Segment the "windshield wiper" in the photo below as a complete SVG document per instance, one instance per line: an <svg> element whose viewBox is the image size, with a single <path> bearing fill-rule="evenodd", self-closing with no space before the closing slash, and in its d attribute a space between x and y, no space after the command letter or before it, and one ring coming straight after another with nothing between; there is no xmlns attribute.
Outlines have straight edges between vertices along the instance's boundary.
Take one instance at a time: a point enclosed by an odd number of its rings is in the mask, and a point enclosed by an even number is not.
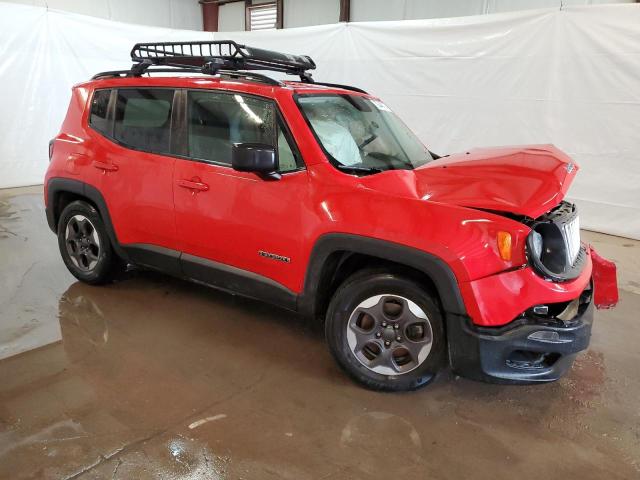
<svg viewBox="0 0 640 480"><path fill-rule="evenodd" d="M353 166L339 164L335 167L342 171L348 172L368 174L380 173L383 170L371 167Z"/></svg>

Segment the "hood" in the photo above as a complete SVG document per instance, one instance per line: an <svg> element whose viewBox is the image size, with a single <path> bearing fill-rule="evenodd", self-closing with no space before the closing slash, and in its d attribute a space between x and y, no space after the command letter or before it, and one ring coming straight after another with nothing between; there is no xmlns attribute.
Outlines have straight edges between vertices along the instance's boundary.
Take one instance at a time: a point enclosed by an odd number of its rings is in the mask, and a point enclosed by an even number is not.
<svg viewBox="0 0 640 480"><path fill-rule="evenodd" d="M535 218L557 205L564 197L579 168L568 156L552 145L536 145L532 146L504 147L475 149L468 152L441 158L415 170L395 170L363 178L363 186L389 193L415 197L426 200L466 207L507 212Z"/></svg>

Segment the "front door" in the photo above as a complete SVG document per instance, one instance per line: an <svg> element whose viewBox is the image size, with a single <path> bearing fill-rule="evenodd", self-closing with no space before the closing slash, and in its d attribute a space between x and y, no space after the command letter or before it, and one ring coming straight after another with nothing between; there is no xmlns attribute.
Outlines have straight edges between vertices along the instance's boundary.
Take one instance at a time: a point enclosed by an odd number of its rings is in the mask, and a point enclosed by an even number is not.
<svg viewBox="0 0 640 480"><path fill-rule="evenodd" d="M177 233L182 252L182 269L189 277L259 298L272 295L275 303L299 290L298 282L301 277L300 240L302 209L307 191L307 173L296 148L273 100L252 96L205 90L187 92L186 137L188 159L177 159L174 176L174 198ZM277 146L280 179L264 179L253 173L235 171L231 167L231 153L233 143L264 143Z"/></svg>

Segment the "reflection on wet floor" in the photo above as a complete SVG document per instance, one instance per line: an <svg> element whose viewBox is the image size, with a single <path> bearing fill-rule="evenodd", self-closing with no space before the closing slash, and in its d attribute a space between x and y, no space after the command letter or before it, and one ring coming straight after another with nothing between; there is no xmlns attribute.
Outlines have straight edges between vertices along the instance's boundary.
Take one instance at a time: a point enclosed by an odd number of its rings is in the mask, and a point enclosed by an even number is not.
<svg viewBox="0 0 640 480"><path fill-rule="evenodd" d="M291 313L153 273L141 272L108 287L91 287L74 281L59 259L56 240L46 227L39 195L26 191L0 193L0 350L11 355L0 362L0 478L255 479L465 478L640 478L640 379L637 372L640 334L635 314L640 308L640 297L630 289L623 291L619 309L597 313L592 348L580 357L569 375L558 382L542 386L506 387L472 382L445 374L429 388L410 394L380 394L361 389L350 382L335 365L325 347L321 332ZM622 239L611 248L619 255L638 248L639 243ZM607 236L598 236L599 247L606 256Z"/></svg>

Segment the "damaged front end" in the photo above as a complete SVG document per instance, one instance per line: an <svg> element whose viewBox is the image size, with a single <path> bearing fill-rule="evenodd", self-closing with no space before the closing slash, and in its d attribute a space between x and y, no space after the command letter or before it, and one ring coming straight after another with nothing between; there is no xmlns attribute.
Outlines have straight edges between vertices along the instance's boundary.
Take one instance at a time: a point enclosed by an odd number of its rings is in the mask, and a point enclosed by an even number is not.
<svg viewBox="0 0 640 480"><path fill-rule="evenodd" d="M529 383L555 381L570 368L577 354L587 348L590 340L594 308L611 308L618 302L618 293L615 264L599 256L592 247L580 241L578 213L574 204L563 201L550 211L535 219L521 217L517 219L531 228L526 244L527 266L470 282L469 286L479 304L478 317L447 316L450 361L454 371L469 378L497 383ZM505 302L497 292L517 292ZM519 303L524 310L514 311ZM477 322L478 318L485 320L484 325ZM500 319L490 324L487 319Z"/></svg>
<svg viewBox="0 0 640 480"><path fill-rule="evenodd" d="M532 268L547 281L556 282L564 282L572 280L578 277L585 267L587 257L591 256L592 270L592 282L594 286L593 298L596 308L612 308L618 303L618 293L616 269L616 264L603 258L589 245L583 244L580 239L579 217L576 206L563 200L559 205L535 220L525 222L532 230L527 239L526 246L526 256Z"/></svg>

